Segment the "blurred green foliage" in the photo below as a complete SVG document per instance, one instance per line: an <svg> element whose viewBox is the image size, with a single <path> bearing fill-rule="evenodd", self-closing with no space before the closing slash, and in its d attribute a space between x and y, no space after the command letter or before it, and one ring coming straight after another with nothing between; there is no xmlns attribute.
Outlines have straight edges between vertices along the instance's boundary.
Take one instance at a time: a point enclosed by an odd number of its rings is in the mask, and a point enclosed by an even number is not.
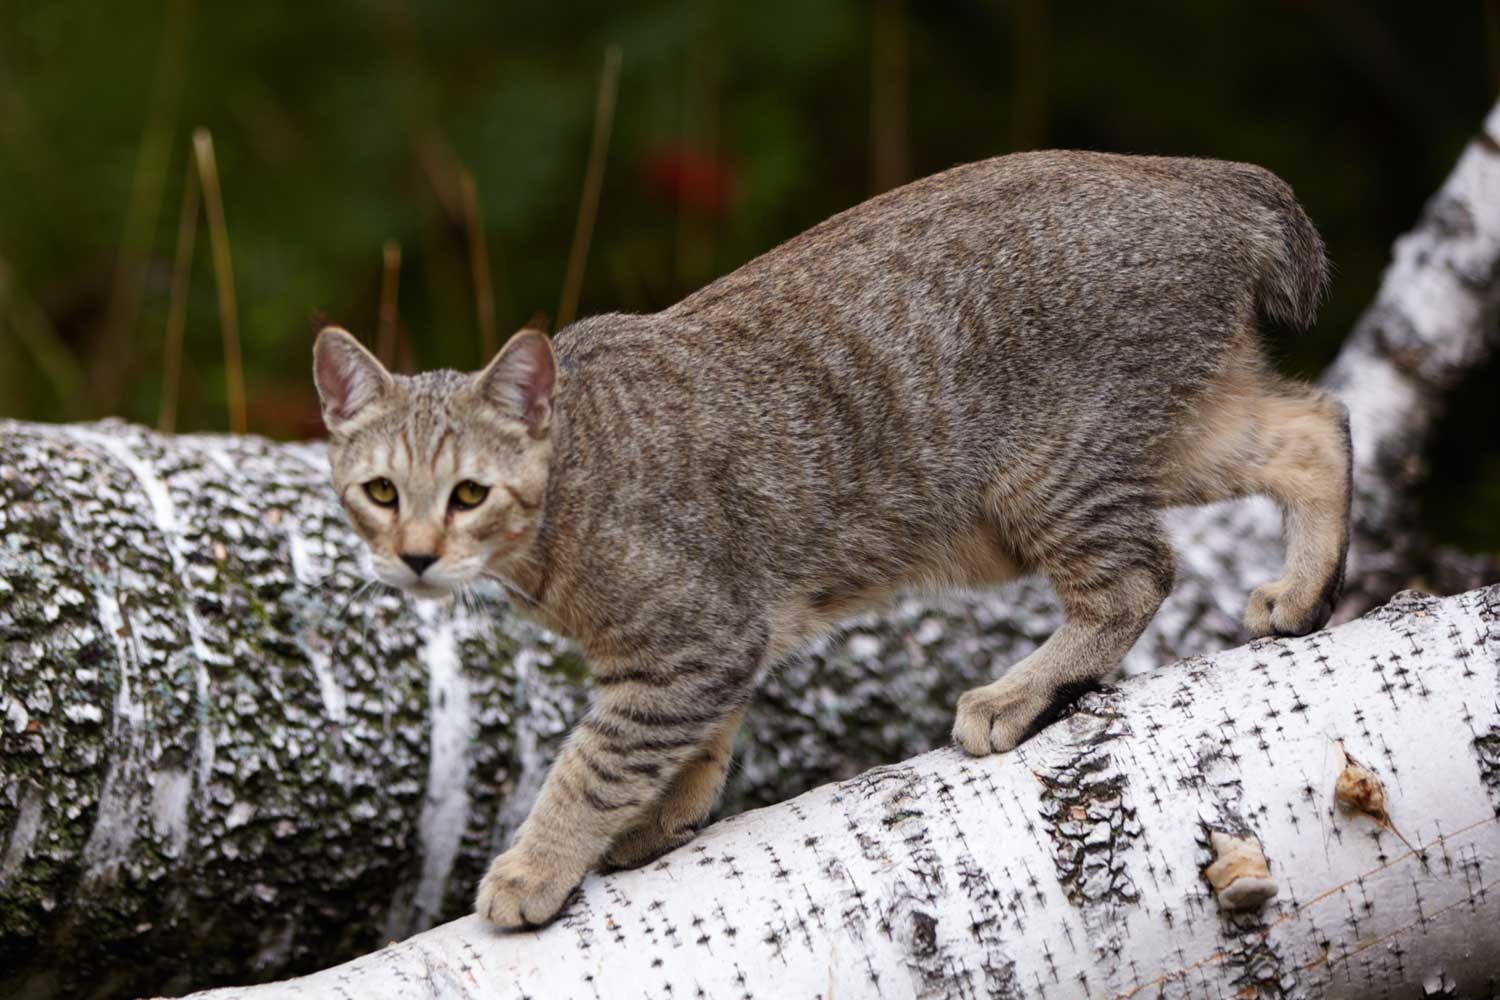
<svg viewBox="0 0 1500 1000"><path fill-rule="evenodd" d="M554 313L577 214L603 51L617 43L625 53L612 139L581 311L656 309L873 191L874 177L921 174L1022 147L1059 146L1244 159L1265 165L1290 181L1325 235L1337 270L1332 296L1314 332L1277 340L1287 370L1312 375L1329 359L1376 287L1392 239L1409 226L1487 110L1493 95L1493 21L1481 3L1219 0L1210 3L1050 4L1043 0L667 2L638 4L382 0L268 4L60 0L4 5L0 50L0 415L56 420L110 414L156 421L178 209L194 127L214 136L232 247L252 430L284 437L318 433L307 353L322 316L374 341L384 240L401 244L399 359L405 368L480 364L468 237L457 178L462 167L476 177L502 336L539 310ZM1438 446L1430 512L1441 536L1500 550L1500 400L1471 386ZM180 429L224 427L225 378L207 233L200 224L188 305ZM876 132L899 154L881 166Z"/></svg>

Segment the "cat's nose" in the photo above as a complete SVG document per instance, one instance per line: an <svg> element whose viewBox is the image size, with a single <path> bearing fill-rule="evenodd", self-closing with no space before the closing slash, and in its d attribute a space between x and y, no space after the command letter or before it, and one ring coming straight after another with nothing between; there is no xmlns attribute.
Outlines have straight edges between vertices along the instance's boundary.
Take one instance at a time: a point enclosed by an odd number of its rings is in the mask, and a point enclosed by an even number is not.
<svg viewBox="0 0 1500 1000"><path fill-rule="evenodd" d="M402 554L400 557L405 564L409 566L419 578L427 568L437 561L437 556L429 554Z"/></svg>

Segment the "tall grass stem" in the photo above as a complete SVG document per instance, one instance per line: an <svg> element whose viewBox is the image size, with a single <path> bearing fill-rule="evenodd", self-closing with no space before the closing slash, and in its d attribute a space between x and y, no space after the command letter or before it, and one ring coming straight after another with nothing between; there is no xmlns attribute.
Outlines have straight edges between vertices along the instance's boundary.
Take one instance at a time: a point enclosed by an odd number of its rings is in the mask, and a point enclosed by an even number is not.
<svg viewBox="0 0 1500 1000"><path fill-rule="evenodd" d="M400 243L393 239L388 239L382 247L382 273L378 319L377 356L388 369L394 368L396 361L396 339L399 317L399 286L402 255Z"/></svg>
<svg viewBox="0 0 1500 1000"><path fill-rule="evenodd" d="M463 211L467 230L477 318L480 340L481 365L487 362L499 349L496 327L494 290L481 209L474 176L466 167L460 170L460 182Z"/></svg>
<svg viewBox="0 0 1500 1000"><path fill-rule="evenodd" d="M186 168L177 230L163 353L163 371L157 428L164 433L174 433L180 396L180 379L188 296L200 204L200 190L194 162L190 160Z"/></svg>
<svg viewBox="0 0 1500 1000"><path fill-rule="evenodd" d="M598 208L615 109L622 52L617 44L607 48L597 94L593 132L580 204L557 314L556 329L560 331L576 318L585 268Z"/></svg>
<svg viewBox="0 0 1500 1000"><path fill-rule="evenodd" d="M202 188L208 225L218 299L223 348L226 394L230 431L241 435L247 431L246 397L229 235L226 222L212 136L207 128L199 128L194 132L193 141L199 178Z"/></svg>

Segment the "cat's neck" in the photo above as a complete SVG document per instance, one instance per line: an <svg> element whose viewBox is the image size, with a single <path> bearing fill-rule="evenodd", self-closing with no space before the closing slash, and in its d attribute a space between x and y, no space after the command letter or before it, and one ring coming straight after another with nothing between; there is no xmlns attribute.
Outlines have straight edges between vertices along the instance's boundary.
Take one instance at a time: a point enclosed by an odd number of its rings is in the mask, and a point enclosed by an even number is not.
<svg viewBox="0 0 1500 1000"><path fill-rule="evenodd" d="M518 609L536 618L554 631L562 631L561 625L549 611L547 590L553 554L556 515L555 490L558 472L555 462L549 473L547 485L544 491L541 518L534 532L524 547L489 565L489 573L505 590L509 599Z"/></svg>

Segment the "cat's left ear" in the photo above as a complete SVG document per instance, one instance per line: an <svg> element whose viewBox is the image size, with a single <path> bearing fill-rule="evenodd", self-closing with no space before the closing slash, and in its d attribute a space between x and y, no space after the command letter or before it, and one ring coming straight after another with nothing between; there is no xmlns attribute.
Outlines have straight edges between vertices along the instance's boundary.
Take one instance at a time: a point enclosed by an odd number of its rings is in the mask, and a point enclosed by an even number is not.
<svg viewBox="0 0 1500 1000"><path fill-rule="evenodd" d="M314 349L314 377L321 400L324 422L330 431L335 431L355 418L362 410L394 389L394 380L377 358L366 349L348 332L338 327L326 327L318 334Z"/></svg>
<svg viewBox="0 0 1500 1000"><path fill-rule="evenodd" d="M550 427L556 386L556 363L549 337L541 330L529 326L514 334L487 368L477 376L477 388L484 399L507 417L524 424L531 437L539 439L545 436Z"/></svg>

